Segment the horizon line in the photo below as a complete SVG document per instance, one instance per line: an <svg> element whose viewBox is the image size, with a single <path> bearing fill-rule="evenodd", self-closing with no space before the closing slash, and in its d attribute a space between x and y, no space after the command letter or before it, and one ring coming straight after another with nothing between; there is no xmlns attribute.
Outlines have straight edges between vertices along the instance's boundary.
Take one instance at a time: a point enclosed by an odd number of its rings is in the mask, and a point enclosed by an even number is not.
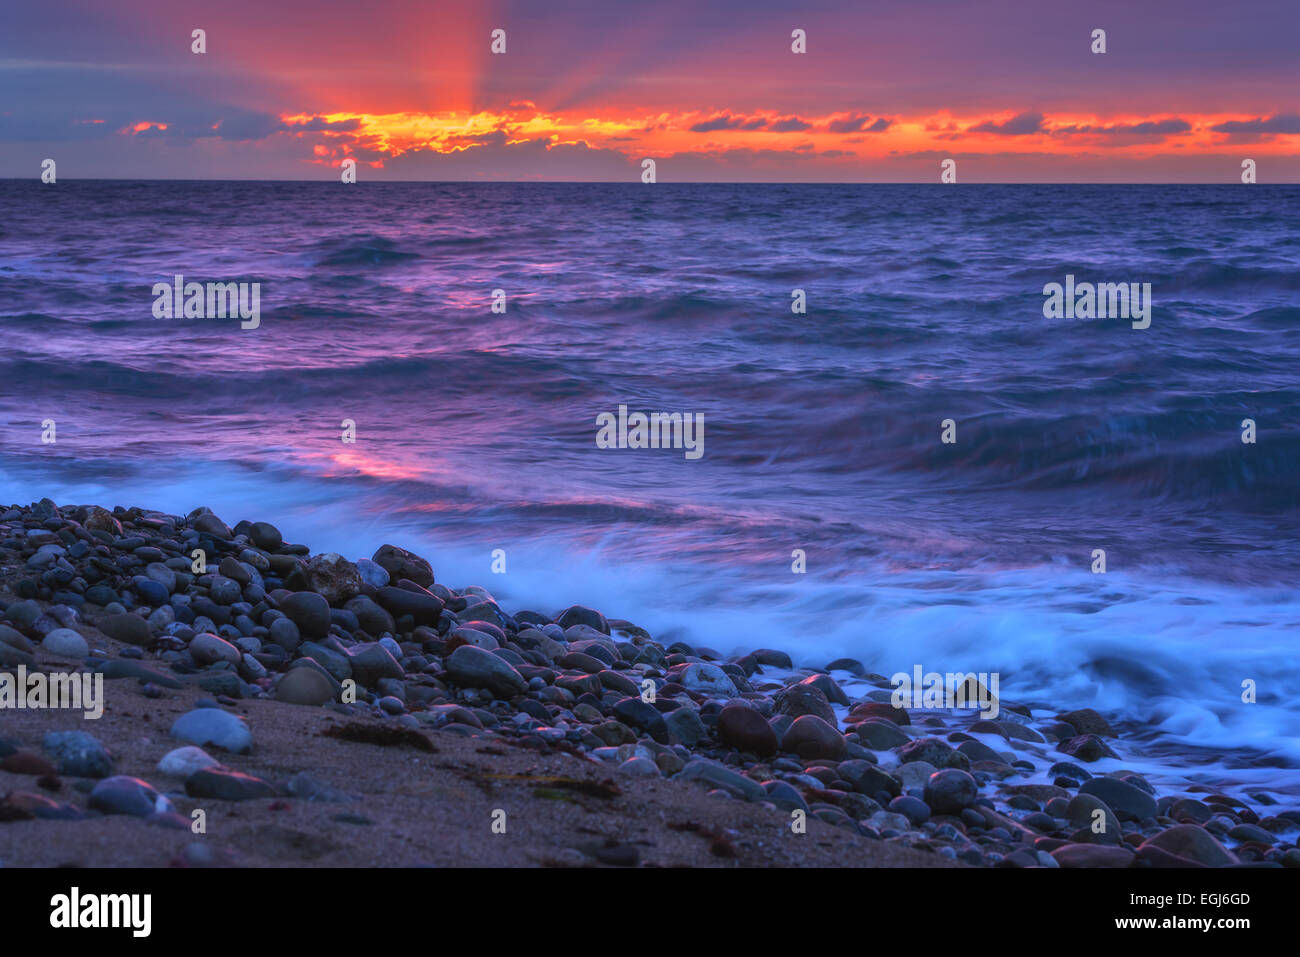
<svg viewBox="0 0 1300 957"><path fill-rule="evenodd" d="M336 185L428 184L433 185L577 185L680 186L688 185L721 186L838 186L846 185L1023 186L1273 186L1300 185L1300 179L1247 184L1236 181L1165 180L1113 181L1107 180L1045 181L986 180L973 182L941 183L930 179L924 180L681 180L648 184L635 180L578 180L556 179L534 180L482 179L367 179L345 184L333 179L249 178L192 178L170 177L128 178L120 177L63 177L66 182L174 183L278 183ZM42 185L59 185L43 183L39 176L0 177L0 182L32 182Z"/></svg>

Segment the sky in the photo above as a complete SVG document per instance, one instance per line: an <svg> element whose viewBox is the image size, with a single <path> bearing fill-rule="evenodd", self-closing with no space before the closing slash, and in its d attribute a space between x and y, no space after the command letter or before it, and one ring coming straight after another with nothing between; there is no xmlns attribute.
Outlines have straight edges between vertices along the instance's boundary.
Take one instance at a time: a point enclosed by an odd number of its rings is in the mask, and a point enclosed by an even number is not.
<svg viewBox="0 0 1300 957"><path fill-rule="evenodd" d="M355 160L358 180L481 180L640 181L644 158L654 158L658 182L938 182L943 161L953 158L958 182L1240 182L1243 159L1254 159L1258 183L1300 181L1300 0L1064 2L1005 0L836 0L777 3L766 0L365 0L222 0L216 3L169 0L56 0L8 4L0 23L0 177L40 177L42 160L55 159L59 178L338 180L343 161ZM495 30L504 30L505 53L491 51ZM193 52L195 29L204 30L205 53ZM1097 29L1105 30L1105 53L1093 52ZM795 30L802 31L807 52L794 52Z"/></svg>

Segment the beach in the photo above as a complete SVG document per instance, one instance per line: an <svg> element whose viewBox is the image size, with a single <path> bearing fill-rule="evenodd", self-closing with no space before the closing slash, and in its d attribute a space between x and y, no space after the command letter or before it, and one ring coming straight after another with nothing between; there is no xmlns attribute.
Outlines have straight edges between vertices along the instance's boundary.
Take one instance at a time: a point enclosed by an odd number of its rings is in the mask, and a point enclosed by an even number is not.
<svg viewBox="0 0 1300 957"><path fill-rule="evenodd" d="M660 641L635 623L584 605L529 610L501 604L482 586L447 587L424 557L392 543L353 560L286 541L273 522L240 520L232 526L204 506L183 515L45 501L0 510L0 660L4 673L103 675L102 718L57 706L7 710L0 728L0 858L6 865L188 866L259 865L803 866L1168 867L1300 866L1300 809L1260 787L1230 794L1204 785L1156 786L1124 763L1143 754L1143 733L1122 715L1021 703L981 692L979 707L895 707L895 683L865 662L846 659L798 669L785 649L757 647L728 657L707 647Z"/></svg>

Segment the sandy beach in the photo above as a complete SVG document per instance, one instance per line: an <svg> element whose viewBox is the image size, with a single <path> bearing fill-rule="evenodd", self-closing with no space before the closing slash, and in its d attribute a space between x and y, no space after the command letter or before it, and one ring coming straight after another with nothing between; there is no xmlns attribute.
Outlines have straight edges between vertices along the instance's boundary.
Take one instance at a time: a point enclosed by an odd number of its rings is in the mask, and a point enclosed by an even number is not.
<svg viewBox="0 0 1300 957"><path fill-rule="evenodd" d="M1300 866L1298 810L1196 787L1164 793L1119 763L1120 734L1095 710L1057 714L1000 700L996 717L971 708L906 710L891 703L888 680L856 660L797 670L781 650L759 649L727 660L706 648L661 644L637 625L582 606L543 611L503 608L482 587L446 588L423 558L392 544L357 562L286 542L269 522L227 524L204 508L185 516L44 502L0 513L0 663L13 691L19 675L102 675L102 718L89 720L73 708L7 708L0 728L0 861L7 866L630 866L1105 867Z"/></svg>

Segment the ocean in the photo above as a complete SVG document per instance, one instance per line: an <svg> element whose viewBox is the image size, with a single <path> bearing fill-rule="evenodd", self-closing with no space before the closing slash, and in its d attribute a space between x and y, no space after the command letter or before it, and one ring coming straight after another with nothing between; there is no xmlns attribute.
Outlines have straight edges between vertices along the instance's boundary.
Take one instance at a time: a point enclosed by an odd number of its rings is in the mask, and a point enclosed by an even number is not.
<svg viewBox="0 0 1300 957"><path fill-rule="evenodd" d="M874 671L999 672L1003 697L1044 709L1100 708L1187 773L1295 794L1300 751L1300 605L1294 588L1300 568L1300 186L480 184L66 181L50 185L0 180L0 502L135 505L182 514L206 504L227 521L272 520L290 540L358 559L388 541L427 555L443 583L487 586L508 610L588 604L670 640L731 652L774 646L808 667L850 655ZM261 316L255 329L230 318L155 318L153 286L188 281L259 283ZM1071 281L1151 284L1150 327L1119 318L1044 318L1044 287ZM701 417L703 451L598 447L598 415L627 410Z"/></svg>

